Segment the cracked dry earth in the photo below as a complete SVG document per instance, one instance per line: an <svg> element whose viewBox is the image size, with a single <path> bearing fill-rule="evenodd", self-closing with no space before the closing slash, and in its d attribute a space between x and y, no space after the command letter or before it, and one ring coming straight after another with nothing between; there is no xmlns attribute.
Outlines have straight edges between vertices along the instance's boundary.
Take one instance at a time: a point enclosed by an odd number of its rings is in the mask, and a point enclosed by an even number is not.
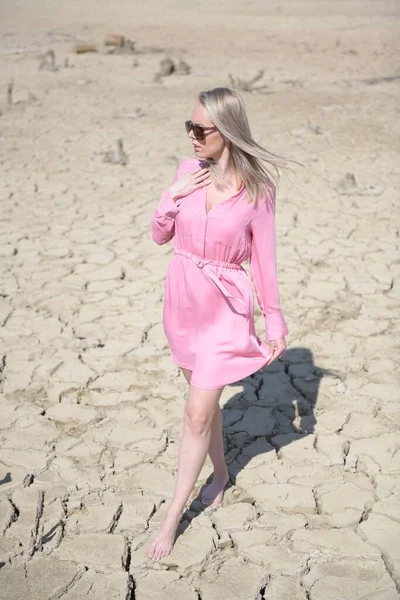
<svg viewBox="0 0 400 600"><path fill-rule="evenodd" d="M61 8L42 0L28 11L27 1L19 3L19 13L10 1L2 2L1 88L0 343L1 399L0 440L0 600L164 600L396 600L400 589L400 438L399 333L400 267L398 249L398 66L394 59L398 20L392 2L292 3L269 9L264 1L251 2L245 12L239 2L206 3L203 23L209 35L206 45L195 8L174 0L161 25L156 17L163 5L120 2L118 15L107 2L71 2ZM246 81L260 69L264 69L264 93L243 92L255 136L270 148L304 163L279 186L277 219L279 276L282 306L290 331L285 359L224 390L222 399L225 447L232 483L219 510L202 507L197 492L213 471L208 458L187 508L173 553L155 564L144 553L161 522L173 490L186 385L170 358L161 324L163 281L172 247L155 245L150 238L150 216L179 159L191 154L182 126L200 89L229 83L228 73ZM137 40L141 54L108 56L100 44L98 54L73 55L73 39L101 41L111 30ZM185 58L192 73L153 81L161 57ZM103 161L121 137L129 162L124 166ZM38 70L42 53L54 50L58 71ZM13 78L12 102L6 103L6 89ZM263 335L262 320L258 313L257 329Z"/></svg>

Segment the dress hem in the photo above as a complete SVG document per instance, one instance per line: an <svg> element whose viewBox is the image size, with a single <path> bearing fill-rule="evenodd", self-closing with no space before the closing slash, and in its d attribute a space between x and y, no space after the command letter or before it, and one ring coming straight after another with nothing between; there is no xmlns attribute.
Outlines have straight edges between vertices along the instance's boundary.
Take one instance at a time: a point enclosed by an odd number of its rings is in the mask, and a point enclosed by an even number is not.
<svg viewBox="0 0 400 600"><path fill-rule="evenodd" d="M244 375L238 379L230 380L225 383L222 383L218 385L211 386L197 385L196 383L192 383L192 379L190 384L199 389L207 391L218 390L225 387L239 382L248 377L252 375L264 367L271 356L269 354L265 359L265 360L258 368L254 370L250 370L250 372ZM179 368L183 368L187 370L194 371L188 367L180 365L176 361L176 364Z"/></svg>

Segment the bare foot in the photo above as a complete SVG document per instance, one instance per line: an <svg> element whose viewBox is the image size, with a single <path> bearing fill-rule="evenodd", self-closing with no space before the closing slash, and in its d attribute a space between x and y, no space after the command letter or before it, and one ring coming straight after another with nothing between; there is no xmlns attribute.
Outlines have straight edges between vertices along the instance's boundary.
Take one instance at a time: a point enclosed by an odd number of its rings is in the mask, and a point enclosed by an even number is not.
<svg viewBox="0 0 400 600"><path fill-rule="evenodd" d="M225 486L229 481L229 473L226 469L226 472L220 475L216 475L214 474L212 482L204 487L201 492L201 500L203 504L207 505L211 505L216 508L221 505Z"/></svg>
<svg viewBox="0 0 400 600"><path fill-rule="evenodd" d="M174 517L166 517L155 538L151 543L146 553L146 555L154 560L158 560L170 554L173 548L175 539L176 532L178 528L181 517L181 515Z"/></svg>

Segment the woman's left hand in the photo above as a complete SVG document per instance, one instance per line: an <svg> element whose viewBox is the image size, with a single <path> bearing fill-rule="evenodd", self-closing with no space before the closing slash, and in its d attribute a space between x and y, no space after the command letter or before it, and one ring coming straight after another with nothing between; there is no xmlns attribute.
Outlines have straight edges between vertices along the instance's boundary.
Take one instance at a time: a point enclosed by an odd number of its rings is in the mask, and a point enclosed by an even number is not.
<svg viewBox="0 0 400 600"><path fill-rule="evenodd" d="M283 355L287 347L285 337L277 340L269 340L268 344L271 355L267 362L266 361L266 366L270 364L278 358Z"/></svg>

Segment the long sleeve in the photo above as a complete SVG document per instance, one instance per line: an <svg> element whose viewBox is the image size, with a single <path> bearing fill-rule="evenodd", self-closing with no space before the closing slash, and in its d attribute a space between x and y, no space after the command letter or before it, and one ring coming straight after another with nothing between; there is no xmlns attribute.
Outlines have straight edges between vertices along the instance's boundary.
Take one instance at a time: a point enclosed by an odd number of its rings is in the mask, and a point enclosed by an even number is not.
<svg viewBox="0 0 400 600"><path fill-rule="evenodd" d="M171 197L167 187L163 191L157 207L152 216L151 223L151 227L152 237L155 242L160 245L168 242L173 238L175 231L175 218L179 211L180 198L175 202ZM177 170L174 176L173 182L175 182L181 171L181 164Z"/></svg>
<svg viewBox="0 0 400 600"><path fill-rule="evenodd" d="M275 193L269 198L264 200L257 214L251 222L251 232L252 236L250 262L250 270L258 302L265 321L267 341L279 339L287 335L288 329L280 307L280 300L277 276L276 241L275 212Z"/></svg>

